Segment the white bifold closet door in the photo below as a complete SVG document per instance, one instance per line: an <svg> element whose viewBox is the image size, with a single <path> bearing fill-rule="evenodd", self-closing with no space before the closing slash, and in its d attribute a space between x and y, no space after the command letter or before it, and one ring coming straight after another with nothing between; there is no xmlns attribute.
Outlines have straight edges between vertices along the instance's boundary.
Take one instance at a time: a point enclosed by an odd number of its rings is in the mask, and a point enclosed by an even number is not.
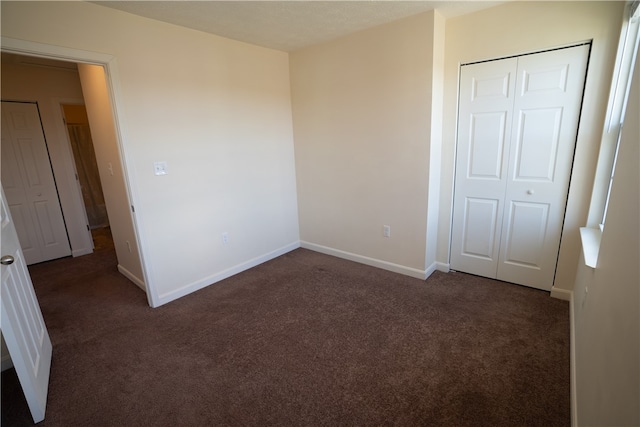
<svg viewBox="0 0 640 427"><path fill-rule="evenodd" d="M453 222L450 263L452 269L550 291L553 285L581 107L583 91L590 45L580 46L461 66Z"/></svg>
<svg viewBox="0 0 640 427"><path fill-rule="evenodd" d="M2 102L1 113L2 118L1 151L1 176L7 200L27 265L64 257L72 254L47 146L37 105L33 103L13 102Z"/></svg>

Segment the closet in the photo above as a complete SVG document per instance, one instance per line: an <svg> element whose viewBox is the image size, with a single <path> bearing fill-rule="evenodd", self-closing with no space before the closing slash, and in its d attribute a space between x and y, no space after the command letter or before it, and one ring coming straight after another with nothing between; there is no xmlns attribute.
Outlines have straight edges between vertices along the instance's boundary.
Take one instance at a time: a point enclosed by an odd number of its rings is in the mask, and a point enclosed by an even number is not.
<svg viewBox="0 0 640 427"><path fill-rule="evenodd" d="M561 236L583 94L590 44L460 66L460 78L457 147L450 265L452 269L546 290L550 290L553 284Z"/></svg>

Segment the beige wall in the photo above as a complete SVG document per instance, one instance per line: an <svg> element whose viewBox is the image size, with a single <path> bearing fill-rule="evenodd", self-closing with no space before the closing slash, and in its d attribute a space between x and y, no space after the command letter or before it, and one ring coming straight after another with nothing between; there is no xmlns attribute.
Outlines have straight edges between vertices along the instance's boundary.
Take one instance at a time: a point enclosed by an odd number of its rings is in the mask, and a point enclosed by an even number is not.
<svg viewBox="0 0 640 427"><path fill-rule="evenodd" d="M301 241L314 248L356 257L360 261L390 263L406 273L424 274L428 183L429 175L432 87L434 13L431 12L367 30L326 43L291 53L291 80ZM383 238L383 225L391 226L391 238Z"/></svg>
<svg viewBox="0 0 640 427"><path fill-rule="evenodd" d="M146 278L154 305L165 303L293 248L299 243L288 66L287 54L139 17L85 2L2 2L2 36L71 50L75 56L83 51L112 56L109 66L120 141L125 159L125 174L130 185ZM167 161L169 175L154 176L153 161ZM230 243L224 246L220 234L229 232Z"/></svg>
<svg viewBox="0 0 640 427"><path fill-rule="evenodd" d="M515 2L442 22L437 12L410 18L295 52L291 56L292 89L301 238L308 246L365 262L376 260L404 267L398 270L409 274L448 266L454 165L458 69L461 63L527 53L592 40L593 44L572 182L555 287L568 291L572 288L579 249L578 228L585 224L607 97L610 78L624 2ZM392 239L382 237L382 224L392 225ZM440 43L444 43L444 60L438 55Z"/></svg>
<svg viewBox="0 0 640 427"><path fill-rule="evenodd" d="M558 289L575 290L575 307L579 425L638 424L639 335L638 294L638 119L626 133L598 268L593 271L580 266L574 282L579 253L578 228L585 223L622 13L622 2L515 2L444 22L437 12L420 15L296 52L288 59L287 54L232 41L79 2L2 2L2 36L109 55L118 78L109 80L115 84L118 133L127 160L123 172L129 179L145 270L157 304L164 303L296 246L299 237L293 143L294 133L301 239L315 246L398 267L405 273L425 273L433 261L448 263L455 137L458 64L536 51L593 39L593 46L556 285ZM168 176L153 176L153 161L168 161ZM382 238L382 224L391 225L391 239ZM231 242L223 246L219 235L226 230ZM636 82L636 105L629 110L638 117L638 91ZM431 232L438 227L437 248Z"/></svg>
<svg viewBox="0 0 640 427"><path fill-rule="evenodd" d="M85 99L88 119L91 130L94 150L111 230L120 271L145 290L145 282L132 215L129 204L124 172L121 159L112 107L105 72L103 66L84 64L77 64Z"/></svg>
<svg viewBox="0 0 640 427"><path fill-rule="evenodd" d="M630 96L606 221L601 242L597 268L593 269L585 266L582 258L579 264L574 292L575 342L578 425L591 426L635 426L640 425L640 266L640 176L638 169L640 158L640 66L636 65L633 85Z"/></svg>
<svg viewBox="0 0 640 427"><path fill-rule="evenodd" d="M575 271L580 251L579 230L586 222L600 140L620 28L624 3L611 1L603 2L523 2L510 3L447 21L446 34L446 58L441 197L438 243L438 260L448 260L451 210L453 186L458 74L459 65L463 63L533 52L589 40L593 41L571 183L554 288L571 291L575 278Z"/></svg>
<svg viewBox="0 0 640 427"><path fill-rule="evenodd" d="M78 73L74 70L63 70L26 65L7 61L2 63L1 95L3 100L26 101L37 102L62 208L73 255L76 256L91 253L93 248L91 238L86 227L87 222L80 191L74 174L75 168L71 150L63 120L60 103L83 103L83 96Z"/></svg>

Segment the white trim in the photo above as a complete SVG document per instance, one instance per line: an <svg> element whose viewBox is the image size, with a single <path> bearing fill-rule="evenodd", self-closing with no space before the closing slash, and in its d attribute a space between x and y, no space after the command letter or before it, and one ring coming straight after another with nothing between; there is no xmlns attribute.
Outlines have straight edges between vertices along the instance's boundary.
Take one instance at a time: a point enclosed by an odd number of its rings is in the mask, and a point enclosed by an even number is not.
<svg viewBox="0 0 640 427"><path fill-rule="evenodd" d="M580 232L581 242L585 265L592 268L596 268L598 259L602 232L601 232L600 228L580 227Z"/></svg>
<svg viewBox="0 0 640 427"><path fill-rule="evenodd" d="M550 292L550 296L557 299L566 301L570 301L572 297L573 293L572 291L558 288L554 287L552 287Z"/></svg>
<svg viewBox="0 0 640 427"><path fill-rule="evenodd" d="M11 52L19 54L53 59L57 59L75 62L92 63L98 65L104 65L111 61L114 57L111 55L83 50L67 48L59 46L50 45L2 36L1 41L2 51Z"/></svg>
<svg viewBox="0 0 640 427"><path fill-rule="evenodd" d="M215 274L206 277L181 287L175 290L162 294L158 296L157 305L153 305L154 308L182 297L242 272L283 255L300 247L300 242L296 241L280 248L249 260Z"/></svg>
<svg viewBox="0 0 640 427"><path fill-rule="evenodd" d="M117 268L120 273L135 284L140 288L146 293L146 288L144 282L124 267L122 265L118 264Z"/></svg>
<svg viewBox="0 0 640 427"><path fill-rule="evenodd" d="M131 208L137 205L138 198L136 193L137 189L134 177L127 166L135 163L126 149L127 144L126 139L127 132L124 117L122 97L120 92L121 88L116 57L112 57L109 61L103 64L105 72L105 79L109 90L112 112L116 134L118 150L125 184L125 191ZM137 242L139 260L142 271L142 278L146 291L148 303L152 307L158 306L159 295L151 274L153 267L150 262L145 258L145 254L150 252L147 247L141 233L141 226L138 221L137 215L131 209L127 208L127 214L131 216L132 226L134 235Z"/></svg>
<svg viewBox="0 0 640 427"><path fill-rule="evenodd" d="M626 108L631 87L631 82L636 61L638 48L640 41L640 24L638 15L639 9L634 9L637 2L627 1L625 17L621 27L615 62L615 67L611 79L605 119L600 142L600 146L589 206L586 226L593 227L606 222L607 207L615 171L615 166L621 131L625 118Z"/></svg>
<svg viewBox="0 0 640 427"><path fill-rule="evenodd" d="M451 271L450 264L448 263L436 262L437 268L437 270L445 273L449 273Z"/></svg>
<svg viewBox="0 0 640 427"><path fill-rule="evenodd" d="M428 277L426 270L421 270L385 261L364 256L320 245L314 244L309 242L301 241L301 247L307 249L333 256L386 270L424 280Z"/></svg>
<svg viewBox="0 0 640 427"><path fill-rule="evenodd" d="M575 320L574 299L574 295L573 291L561 289L553 288L551 290L551 297L567 301L569 302L570 314L570 387L571 427L578 427L577 416L577 393L576 370Z"/></svg>
<svg viewBox="0 0 640 427"><path fill-rule="evenodd" d="M433 263L426 269L426 278L428 278L433 272L438 271L446 273L450 273L450 264L446 263L438 262L437 261Z"/></svg>
<svg viewBox="0 0 640 427"><path fill-rule="evenodd" d="M72 250L72 257L76 257L86 255L93 253L93 249L89 248L81 248L83 249Z"/></svg>
<svg viewBox="0 0 640 427"><path fill-rule="evenodd" d="M1 371L3 372L13 367L13 363L9 354L6 354L2 356L1 361Z"/></svg>
<svg viewBox="0 0 640 427"><path fill-rule="evenodd" d="M578 427L577 396L576 366L575 326L574 295L572 291L569 291L570 315L570 368L571 408L571 427Z"/></svg>
<svg viewBox="0 0 640 427"><path fill-rule="evenodd" d="M606 128L606 132L611 132L617 128L620 123L624 120L625 110L631 86L631 79L636 59L636 53L640 39L638 38L639 24L636 17L630 14L623 24L618 50L616 57L613 79L610 91L610 97L607 111ZM630 2L627 6L630 13L631 11L631 6Z"/></svg>
<svg viewBox="0 0 640 427"><path fill-rule="evenodd" d="M437 270L438 270L438 264L437 262L433 262L425 271L425 279L429 277Z"/></svg>

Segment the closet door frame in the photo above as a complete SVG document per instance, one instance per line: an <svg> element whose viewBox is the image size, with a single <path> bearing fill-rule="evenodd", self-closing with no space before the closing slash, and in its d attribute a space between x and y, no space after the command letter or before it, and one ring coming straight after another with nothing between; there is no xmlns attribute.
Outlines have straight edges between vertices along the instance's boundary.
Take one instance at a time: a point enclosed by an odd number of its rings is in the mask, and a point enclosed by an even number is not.
<svg viewBox="0 0 640 427"><path fill-rule="evenodd" d="M554 280L578 129L590 44L579 45L502 59L462 65L460 73L457 151L455 173L450 262L452 269L547 290L551 289Z"/></svg>

